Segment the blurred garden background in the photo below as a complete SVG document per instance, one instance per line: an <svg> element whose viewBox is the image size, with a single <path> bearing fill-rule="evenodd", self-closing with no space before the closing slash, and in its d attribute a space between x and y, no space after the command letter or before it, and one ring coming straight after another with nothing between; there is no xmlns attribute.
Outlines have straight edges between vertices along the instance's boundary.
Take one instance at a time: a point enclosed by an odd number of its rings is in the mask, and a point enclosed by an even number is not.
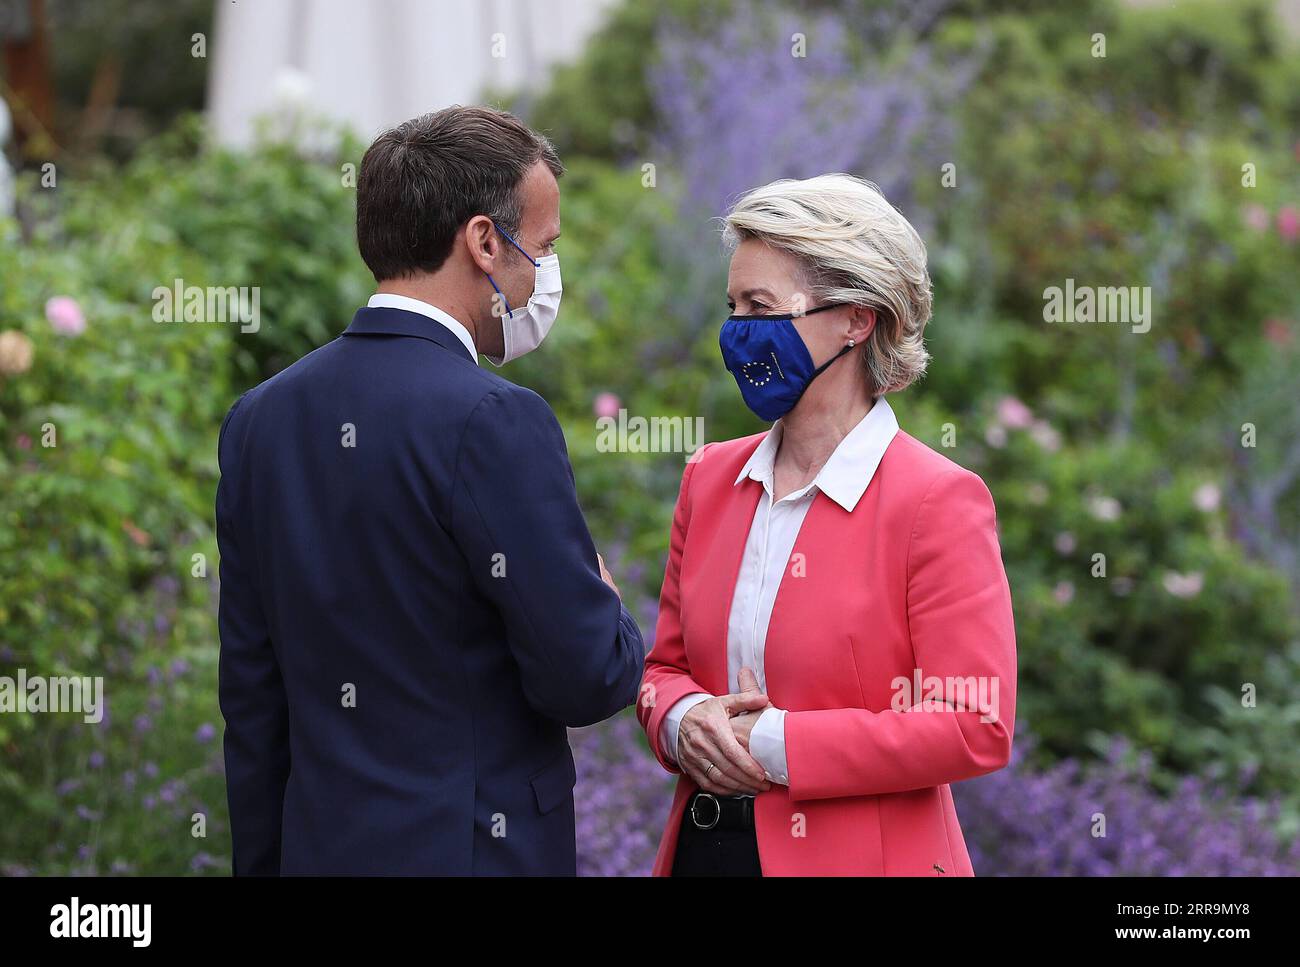
<svg viewBox="0 0 1300 967"><path fill-rule="evenodd" d="M875 181L927 239L935 288L928 377L892 401L904 429L983 476L993 492L1016 612L1020 676L1017 747L1010 769L953 787L977 875L1300 874L1300 73L1294 4L1258 0L1040 3L1023 0L610 1L577 53L547 68L543 83L483 89L479 101L509 108L554 139L568 170L561 183L565 300L547 344L503 373L543 394L562 420L589 526L649 640L683 454L599 452L596 418L611 415L703 417L708 441L760 431L719 359L726 265L715 219L739 191L773 179L844 170ZM209 64L191 50L196 31L218 46L212 2L45 2L50 103L34 103L13 78L21 57L6 39L4 99L12 116L0 209L0 674L104 675L109 714L96 726L69 715L0 714L0 873L229 873L216 678L215 444L222 416L240 393L340 333L374 287L354 248L354 167L373 134L317 119L288 92L249 147L222 146L205 115ZM581 873L646 874L672 791L630 713L574 734ZM1046 324L1043 292L1066 281L1152 288L1152 326ZM152 292L180 278L188 285L260 286L261 327L154 322ZM207 816L206 837L192 836L194 813ZM531 29L545 31L544 0Z"/></svg>

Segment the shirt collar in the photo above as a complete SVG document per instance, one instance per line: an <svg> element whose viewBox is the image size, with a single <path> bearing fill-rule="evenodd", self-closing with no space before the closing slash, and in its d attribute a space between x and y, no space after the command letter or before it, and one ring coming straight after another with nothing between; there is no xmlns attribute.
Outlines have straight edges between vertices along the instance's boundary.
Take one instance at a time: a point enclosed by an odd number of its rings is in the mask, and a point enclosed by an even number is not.
<svg viewBox="0 0 1300 967"><path fill-rule="evenodd" d="M391 293L377 293L369 298L367 305L372 308L393 308L418 313L436 321L452 332L465 347L477 366L478 354L470 334L466 327L446 312L431 304L405 296Z"/></svg>
<svg viewBox="0 0 1300 967"><path fill-rule="evenodd" d="M867 488L887 449L899 429L895 415L883 396L878 398L874 406L840 442L812 482L805 490L819 489L844 509L851 513ZM770 493L774 470L774 462L784 431L783 421L778 420L769 431L739 473L733 484L738 485L746 478L762 481Z"/></svg>

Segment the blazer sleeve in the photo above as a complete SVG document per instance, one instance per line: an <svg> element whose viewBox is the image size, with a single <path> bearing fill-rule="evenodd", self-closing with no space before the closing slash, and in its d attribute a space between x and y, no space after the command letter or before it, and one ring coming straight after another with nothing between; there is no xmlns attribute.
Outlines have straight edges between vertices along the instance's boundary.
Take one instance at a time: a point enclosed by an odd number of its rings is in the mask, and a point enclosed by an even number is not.
<svg viewBox="0 0 1300 967"><path fill-rule="evenodd" d="M225 722L224 756L232 842L232 875L278 875L280 871L282 811L290 763L287 697L267 626L255 574L255 551L240 539L248 530L240 518L249 511L237 505L241 435L229 429L244 397L240 397L223 422L218 444L218 459L221 471L215 506L220 582L218 621L220 641L219 674L219 702Z"/></svg>
<svg viewBox="0 0 1300 967"><path fill-rule="evenodd" d="M639 628L614 591L601 579L596 550L580 509L562 430L549 406L533 391L514 386L490 391L470 414L460 442L450 524L476 588L496 606L503 620L510 650L518 665L526 698L539 713L571 727L590 725L635 702L644 664L644 644Z"/></svg>
<svg viewBox="0 0 1300 967"><path fill-rule="evenodd" d="M665 770L679 774L681 770L673 759L666 755L659 740L661 727L668 712L680 699L692 693L710 693L693 679L686 654L681 623L680 596L681 563L691 511L690 494L691 479L708 446L697 452L694 459L686 465L674 511L668 557L661 593L654 647L647 657L645 675L637 708L638 718L646 732L650 748Z"/></svg>
<svg viewBox="0 0 1300 967"><path fill-rule="evenodd" d="M954 782L994 771L1009 762L1014 728L1016 657L1011 597L997 540L994 502L982 479L967 470L950 470L933 481L919 504L910 537L907 564L907 615L915 662L924 679L936 678L944 683L943 701L926 703L927 693L910 697L907 707L877 711L855 708L788 712L785 722L790 798L797 800L896 793ZM993 712L986 717L979 711L972 688L984 684Z"/></svg>

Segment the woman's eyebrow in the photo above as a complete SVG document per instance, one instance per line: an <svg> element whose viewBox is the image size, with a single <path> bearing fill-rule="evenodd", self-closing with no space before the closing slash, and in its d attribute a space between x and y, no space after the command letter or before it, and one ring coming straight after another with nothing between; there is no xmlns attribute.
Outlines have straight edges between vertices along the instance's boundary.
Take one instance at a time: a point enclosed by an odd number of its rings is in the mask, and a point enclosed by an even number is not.
<svg viewBox="0 0 1300 967"><path fill-rule="evenodd" d="M755 287L757 288L747 289L741 292L741 297L751 299L756 296L765 296L770 299L774 297L770 291L763 287Z"/></svg>

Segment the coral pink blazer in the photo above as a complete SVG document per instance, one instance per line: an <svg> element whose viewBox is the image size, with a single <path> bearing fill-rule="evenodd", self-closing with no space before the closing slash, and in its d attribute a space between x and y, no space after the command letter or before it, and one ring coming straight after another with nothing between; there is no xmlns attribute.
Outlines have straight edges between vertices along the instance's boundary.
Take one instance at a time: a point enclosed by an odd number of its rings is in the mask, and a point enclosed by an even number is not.
<svg viewBox="0 0 1300 967"><path fill-rule="evenodd" d="M1016 663L1011 597L1000 554L992 497L981 479L899 430L852 514L818 493L804 520L775 601L765 647L766 690L773 704L788 711L785 722L789 787L775 785L755 802L757 841L764 875L974 875L948 784L996 770L1008 763L1014 730ZM637 714L659 761L673 773L657 743L663 717L676 701L690 692L727 693L726 639L729 609L748 531L763 487L757 480L734 481L763 436L759 435L702 447L685 470L675 512L654 648L648 657ZM654 866L655 876L671 873L679 825L694 783L682 774Z"/></svg>

